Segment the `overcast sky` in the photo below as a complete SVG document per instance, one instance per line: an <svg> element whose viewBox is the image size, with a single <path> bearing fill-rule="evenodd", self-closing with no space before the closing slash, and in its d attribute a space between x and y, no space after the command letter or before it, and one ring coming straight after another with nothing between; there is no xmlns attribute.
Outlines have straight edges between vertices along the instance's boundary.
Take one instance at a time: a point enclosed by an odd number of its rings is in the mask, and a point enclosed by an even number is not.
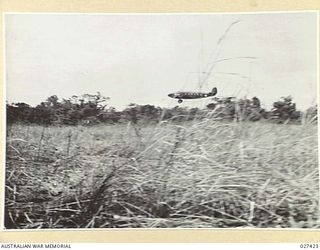
<svg viewBox="0 0 320 250"><path fill-rule="evenodd" d="M192 14L166 15L160 14L140 15L36 14L9 14L5 16L7 102L25 102L34 106L53 94L61 98L68 98L74 95L89 93L93 94L98 92L111 98L108 105L121 109L130 103L149 104L160 106L176 106L177 101L168 97L167 94L177 91L200 91L199 76L203 78L213 64L211 75L201 86L202 91L209 92L215 85L218 89L218 96L257 97L268 107L282 96L292 95L299 109L305 109L316 102L317 82L317 17L315 12L303 13L248 14L206 14L196 15ZM186 100L182 105L203 107L210 99ZM239 22L230 27L235 21Z"/></svg>

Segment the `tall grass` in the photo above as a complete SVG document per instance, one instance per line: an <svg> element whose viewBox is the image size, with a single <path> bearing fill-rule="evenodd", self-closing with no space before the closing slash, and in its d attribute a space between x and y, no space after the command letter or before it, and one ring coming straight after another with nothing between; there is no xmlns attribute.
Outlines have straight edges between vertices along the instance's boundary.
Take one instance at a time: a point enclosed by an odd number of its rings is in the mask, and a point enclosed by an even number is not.
<svg viewBox="0 0 320 250"><path fill-rule="evenodd" d="M138 227L149 228L163 227L212 228L222 227L319 228L319 181L318 158L317 127L311 124L297 125L279 125L266 123L222 122L208 119L181 123L137 124L84 127L49 127L14 125L7 138L6 175L6 228L134 228Z"/></svg>

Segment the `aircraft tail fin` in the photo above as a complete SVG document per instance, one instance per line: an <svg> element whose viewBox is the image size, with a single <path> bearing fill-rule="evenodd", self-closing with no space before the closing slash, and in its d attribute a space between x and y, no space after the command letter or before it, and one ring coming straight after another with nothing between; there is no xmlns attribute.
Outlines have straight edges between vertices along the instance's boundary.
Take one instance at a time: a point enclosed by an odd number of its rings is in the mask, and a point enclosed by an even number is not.
<svg viewBox="0 0 320 250"><path fill-rule="evenodd" d="M217 93L217 89L215 86L209 94L209 96L215 96Z"/></svg>

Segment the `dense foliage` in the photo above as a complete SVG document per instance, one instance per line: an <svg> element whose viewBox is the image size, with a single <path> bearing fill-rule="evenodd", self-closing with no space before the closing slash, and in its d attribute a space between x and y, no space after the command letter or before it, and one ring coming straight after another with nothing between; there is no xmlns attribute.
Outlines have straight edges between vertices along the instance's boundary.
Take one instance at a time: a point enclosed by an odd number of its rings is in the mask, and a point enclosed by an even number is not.
<svg viewBox="0 0 320 250"><path fill-rule="evenodd" d="M299 122L306 120L315 121L317 118L317 107L313 106L304 112L298 111L290 96L284 97L273 103L273 108L269 110L262 109L260 100L256 97L249 99L223 98L213 98L211 103L209 103L205 109L182 107L177 106L172 108L163 108L148 104L146 105L130 104L126 109L119 111L112 107L107 106L108 97L104 97L99 92L96 94L86 94L79 96L72 96L71 98L59 100L57 96L53 95L45 101L34 107L24 103L19 103L7 104L7 124L17 123L32 124L57 125L88 125L102 123L112 124L130 121L134 123L143 122L157 122L167 120L183 121L211 117L217 119L242 121L246 120L253 121L257 121L263 119L274 121L278 123Z"/></svg>

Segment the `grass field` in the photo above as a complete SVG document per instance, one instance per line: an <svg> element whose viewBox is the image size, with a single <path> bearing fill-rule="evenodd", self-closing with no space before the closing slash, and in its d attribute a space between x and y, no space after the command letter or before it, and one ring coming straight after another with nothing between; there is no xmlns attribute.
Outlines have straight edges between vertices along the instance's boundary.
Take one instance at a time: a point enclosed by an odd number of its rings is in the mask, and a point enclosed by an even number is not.
<svg viewBox="0 0 320 250"><path fill-rule="evenodd" d="M87 127L47 127L23 125L14 125L7 128L6 185L6 216L5 223L7 228L29 229L34 228L169 228L224 228L229 227L290 228L319 228L319 183L317 126L312 124L298 125L282 125L259 122L255 123L220 122L208 119L177 124L168 122L150 125L106 125Z"/></svg>

